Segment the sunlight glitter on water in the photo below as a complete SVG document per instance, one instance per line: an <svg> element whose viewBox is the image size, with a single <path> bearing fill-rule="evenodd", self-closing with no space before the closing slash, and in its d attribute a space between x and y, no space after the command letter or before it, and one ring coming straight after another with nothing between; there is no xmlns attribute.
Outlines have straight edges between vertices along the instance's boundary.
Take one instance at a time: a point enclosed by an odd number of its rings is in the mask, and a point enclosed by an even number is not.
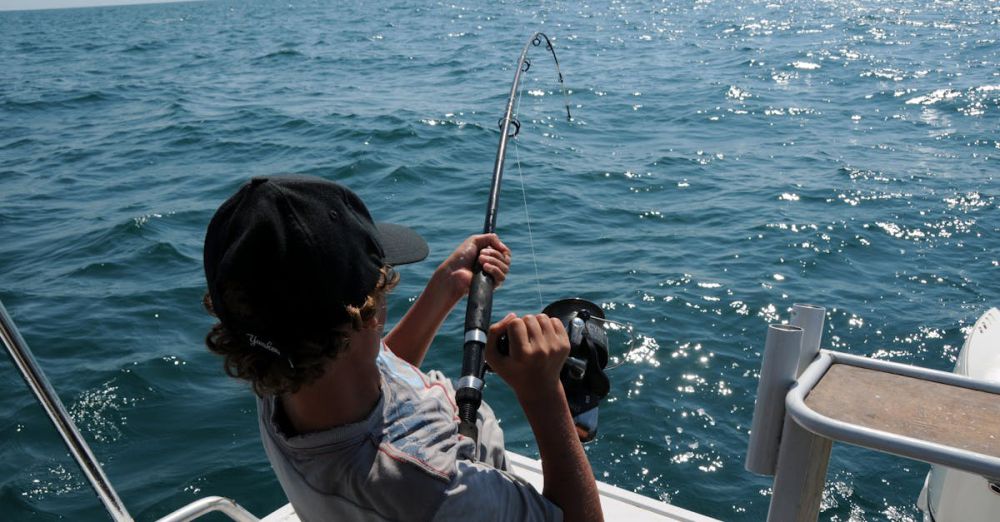
<svg viewBox="0 0 1000 522"><path fill-rule="evenodd" d="M949 370L969 323L1000 294L997 280L996 119L1000 106L993 2L770 2L703 0L693 3L428 4L415 12L412 3L197 4L23 15L0 32L5 70L13 78L0 95L0 192L8 196L0 214L7 249L0 259L4 298L54 360L75 364L79 346L92 338L92 378L66 379L70 396L85 398L84 429L117 472L138 477L126 493L145 505L178 505L195 491L254 491L249 507L262 513L283 499L260 452L246 389L220 382L217 362L202 347L200 242L211 210L246 177L293 171L317 174L359 187L376 217L412 223L432 242L432 258L477 229L496 146L496 124L517 54L530 30L544 28L554 40L570 92L575 122L564 124L552 69L538 54L525 81L518 145L546 295L585 295L637 331L615 341L624 365L614 371L600 439L586 451L596 472L610 482L726 520L757 521L766 515L767 481L741 471L759 359L768 322L787 322L792 301L810 300L829 307L824 347ZM917 515L913 503L926 469L897 466L897 458L835 450L823 520L879 520ZM31 467L39 427L26 416L10 429L0 476L11 491L34 491L32 480L61 484L57 466ZM494 310L535 304L535 289L520 270L530 265L518 198L505 191L500 228L518 258ZM212 418L222 429L198 433L203 447L227 450L188 454L182 465L122 451L155 441L157 453L191 450L187 431L163 431L161 415L171 412ZM0 505L16 519L41 511L91 520L92 493L66 488L32 501ZM428 358L429 367L456 372L461 319L452 317ZM516 407L496 396L513 448L534 451ZM395 314L400 314L436 261L406 269ZM152 496L154 480L134 471L156 466L168 476L201 477ZM198 401L157 397L157 415L124 398L154 399L145 386L198 396ZM149 382L119 379L123 364ZM5 388L9 410L18 390ZM131 363L155 361L154 371Z"/></svg>

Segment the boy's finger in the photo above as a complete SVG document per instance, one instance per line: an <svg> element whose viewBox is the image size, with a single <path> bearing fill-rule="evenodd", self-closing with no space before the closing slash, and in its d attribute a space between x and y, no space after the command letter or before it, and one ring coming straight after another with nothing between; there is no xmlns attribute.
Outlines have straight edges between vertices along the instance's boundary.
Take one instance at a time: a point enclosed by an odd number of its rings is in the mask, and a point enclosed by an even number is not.
<svg viewBox="0 0 1000 522"><path fill-rule="evenodd" d="M513 313L508 313L504 318L490 326L488 334L487 343L485 353L487 362L495 369L504 365L497 349L498 340L507 330L508 326L517 316Z"/></svg>
<svg viewBox="0 0 1000 522"><path fill-rule="evenodd" d="M494 290L498 290L502 287L505 280L505 276L502 272L498 272L495 268L489 266L483 267L483 272L490 276L493 281L493 286Z"/></svg>
<svg viewBox="0 0 1000 522"><path fill-rule="evenodd" d="M479 266L483 267L483 270L490 269L505 275L511 270L507 266L501 263L495 259L489 259L484 263L480 260Z"/></svg>
<svg viewBox="0 0 1000 522"><path fill-rule="evenodd" d="M558 337L562 340L565 340L568 344L568 334L561 320L557 318L550 318L550 320L553 330Z"/></svg>
<svg viewBox="0 0 1000 522"><path fill-rule="evenodd" d="M477 234L479 235L474 235L469 238L479 251L485 248L493 245L495 241L499 241L495 234Z"/></svg>
<svg viewBox="0 0 1000 522"><path fill-rule="evenodd" d="M499 321L490 326L488 334L488 344L492 341L494 341L500 337L506 330L509 324L517 317L512 311Z"/></svg>
<svg viewBox="0 0 1000 522"><path fill-rule="evenodd" d="M477 249L481 250L488 247L492 247L502 253L508 256L510 255L511 251L499 238L495 233L493 234L483 234L471 236L470 238Z"/></svg>
<svg viewBox="0 0 1000 522"><path fill-rule="evenodd" d="M522 318L525 325L526 333L529 339L541 339L543 334L539 322L539 316L533 315L526 315Z"/></svg>
<svg viewBox="0 0 1000 522"><path fill-rule="evenodd" d="M526 324L526 318L514 319L508 324L507 329L508 337L510 344L510 356L518 360L521 355L527 351L526 348L530 347L529 336L528 330Z"/></svg>
<svg viewBox="0 0 1000 522"><path fill-rule="evenodd" d="M511 254L511 251L509 247L499 239L499 237L494 234L492 239L496 240L492 243L497 250L509 258Z"/></svg>
<svg viewBox="0 0 1000 522"><path fill-rule="evenodd" d="M481 267L490 264L498 266L502 270L509 271L509 266L505 258L501 257L497 251L488 251L484 250L479 254L478 261Z"/></svg>
<svg viewBox="0 0 1000 522"><path fill-rule="evenodd" d="M545 314L538 314L536 317L539 326L539 330L544 337L550 337L553 333L553 328L549 317Z"/></svg>

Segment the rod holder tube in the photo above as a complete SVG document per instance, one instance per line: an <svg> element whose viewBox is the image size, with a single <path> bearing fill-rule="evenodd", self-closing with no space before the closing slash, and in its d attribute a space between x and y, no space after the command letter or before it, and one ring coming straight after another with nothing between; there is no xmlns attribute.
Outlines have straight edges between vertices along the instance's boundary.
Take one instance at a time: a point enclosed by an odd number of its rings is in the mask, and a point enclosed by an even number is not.
<svg viewBox="0 0 1000 522"><path fill-rule="evenodd" d="M776 467L779 444L785 412L785 397L789 388L795 381L803 330L797 326L777 324L772 324L768 328L757 391L757 397L753 415L745 465L748 471L763 475L773 475Z"/></svg>
<svg viewBox="0 0 1000 522"><path fill-rule="evenodd" d="M21 336L3 304L0 301L0 338L29 388L33 392L61 436L71 454L92 486L108 512L116 522L129 522L133 520L105 474L86 441L81 434L45 375L39 367L25 341Z"/></svg>
<svg viewBox="0 0 1000 522"><path fill-rule="evenodd" d="M792 326L800 327L803 331L802 341L796 373L796 379L819 354L823 332L826 309L817 305L795 303L792 308L790 322Z"/></svg>
<svg viewBox="0 0 1000 522"><path fill-rule="evenodd" d="M808 431L797 424L792 417L787 415L784 422L767 521L772 522L786 521L797 522L817 522L832 445L831 440Z"/></svg>

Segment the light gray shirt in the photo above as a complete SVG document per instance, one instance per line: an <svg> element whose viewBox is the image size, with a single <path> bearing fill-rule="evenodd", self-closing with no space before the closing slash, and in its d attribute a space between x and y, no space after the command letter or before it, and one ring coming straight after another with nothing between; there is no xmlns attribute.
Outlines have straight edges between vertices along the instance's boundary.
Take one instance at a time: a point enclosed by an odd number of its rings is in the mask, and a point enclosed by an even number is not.
<svg viewBox="0 0 1000 522"><path fill-rule="evenodd" d="M381 375L381 398L365 420L324 431L290 436L279 402L273 397L258 398L259 421L263 445L283 489L302 522L339 521L507 521L562 520L561 510L536 491L531 485L507 471L502 432L491 409L483 403L479 413L479 443L458 434L458 419L452 384L439 371L426 374L401 359L383 344L376 361Z"/></svg>

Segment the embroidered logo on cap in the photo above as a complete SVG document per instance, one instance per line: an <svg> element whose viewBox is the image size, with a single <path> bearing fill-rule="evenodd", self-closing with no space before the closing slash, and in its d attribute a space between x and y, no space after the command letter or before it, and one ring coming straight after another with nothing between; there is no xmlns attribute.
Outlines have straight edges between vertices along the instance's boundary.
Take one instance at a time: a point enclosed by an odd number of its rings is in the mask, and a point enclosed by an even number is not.
<svg viewBox="0 0 1000 522"><path fill-rule="evenodd" d="M246 334L248 338L249 342L251 346L259 347L277 355L281 356L282 354L273 344L271 341L265 341L253 334Z"/></svg>
<svg viewBox="0 0 1000 522"><path fill-rule="evenodd" d="M289 367L295 369L294 365L291 360L291 358L284 354L277 348L273 344L271 341L262 339L254 334L250 334L246 334L251 347L259 347L280 357L284 357L288 363Z"/></svg>

